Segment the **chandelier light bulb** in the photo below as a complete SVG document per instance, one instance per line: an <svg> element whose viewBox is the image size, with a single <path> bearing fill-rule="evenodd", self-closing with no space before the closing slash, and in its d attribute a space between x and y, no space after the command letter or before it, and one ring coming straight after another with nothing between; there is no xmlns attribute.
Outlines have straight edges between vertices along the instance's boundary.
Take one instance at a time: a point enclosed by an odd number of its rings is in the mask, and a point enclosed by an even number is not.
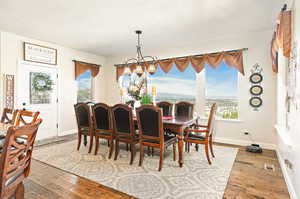
<svg viewBox="0 0 300 199"><path fill-rule="evenodd" d="M131 73L130 68L129 67L125 67L123 74L126 75L132 74Z"/></svg>
<svg viewBox="0 0 300 199"><path fill-rule="evenodd" d="M148 71L152 76L156 71L156 66L155 68L154 64L150 64L149 69L148 67Z"/></svg>
<svg viewBox="0 0 300 199"><path fill-rule="evenodd" d="M143 74L143 70L141 65L138 65L136 68L135 72L137 73L135 74L142 75Z"/></svg>

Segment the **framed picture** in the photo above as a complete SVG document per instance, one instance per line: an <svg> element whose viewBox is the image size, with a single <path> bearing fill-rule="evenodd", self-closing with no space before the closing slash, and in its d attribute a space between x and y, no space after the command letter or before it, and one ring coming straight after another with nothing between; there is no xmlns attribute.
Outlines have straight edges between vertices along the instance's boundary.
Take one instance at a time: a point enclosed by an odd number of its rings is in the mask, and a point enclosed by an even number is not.
<svg viewBox="0 0 300 199"><path fill-rule="evenodd" d="M259 97L252 97L249 101L249 103L252 107L257 108L261 106L262 104L262 99Z"/></svg>
<svg viewBox="0 0 300 199"><path fill-rule="evenodd" d="M253 73L250 77L250 82L254 84L258 84L258 83L262 82L263 78L261 74L259 73Z"/></svg>
<svg viewBox="0 0 300 199"><path fill-rule="evenodd" d="M250 89L250 93L253 95L258 96L256 95L261 95L263 93L263 89L262 86L258 85L253 85Z"/></svg>
<svg viewBox="0 0 300 199"><path fill-rule="evenodd" d="M54 65L57 65L57 51L56 49L30 43L24 42L24 60L27 61L39 63Z"/></svg>

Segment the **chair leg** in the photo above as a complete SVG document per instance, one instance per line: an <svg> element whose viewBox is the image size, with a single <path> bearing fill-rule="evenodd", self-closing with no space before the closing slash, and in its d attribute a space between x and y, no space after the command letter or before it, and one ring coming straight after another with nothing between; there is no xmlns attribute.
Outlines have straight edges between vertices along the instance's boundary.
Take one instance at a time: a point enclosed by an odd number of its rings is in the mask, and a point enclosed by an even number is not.
<svg viewBox="0 0 300 199"><path fill-rule="evenodd" d="M195 144L195 147L196 151L199 151L199 145L197 144Z"/></svg>
<svg viewBox="0 0 300 199"><path fill-rule="evenodd" d="M129 146L127 142L126 145L126 151L129 151Z"/></svg>
<svg viewBox="0 0 300 199"><path fill-rule="evenodd" d="M144 158L144 147L141 143L140 148L140 155L139 166L142 166Z"/></svg>
<svg viewBox="0 0 300 199"><path fill-rule="evenodd" d="M151 150L150 152L151 149L149 145L147 148L147 155L150 156L151 154Z"/></svg>
<svg viewBox="0 0 300 199"><path fill-rule="evenodd" d="M190 147L191 143L188 142L187 144L189 144L187 146L188 150L188 154L190 151Z"/></svg>
<svg viewBox="0 0 300 199"><path fill-rule="evenodd" d="M110 143L109 141L110 145L109 156L109 160L111 157L113 152L114 146L113 139L110 139Z"/></svg>
<svg viewBox="0 0 300 199"><path fill-rule="evenodd" d="M114 160L118 160L117 159L119 152L120 148L119 150L119 141L120 140L116 139L115 144L115 155Z"/></svg>
<svg viewBox="0 0 300 199"><path fill-rule="evenodd" d="M96 145L95 148L95 154L96 156L98 151L99 145L99 137L95 136Z"/></svg>
<svg viewBox="0 0 300 199"><path fill-rule="evenodd" d="M151 155L154 156L154 147L151 147Z"/></svg>
<svg viewBox="0 0 300 199"><path fill-rule="evenodd" d="M88 145L87 144L87 135L84 135L84 146Z"/></svg>
<svg viewBox="0 0 300 199"><path fill-rule="evenodd" d="M213 148L212 139L210 138L209 145L210 147L210 151L213 158L215 158L214 151L213 153Z"/></svg>
<svg viewBox="0 0 300 199"><path fill-rule="evenodd" d="M130 146L131 152L131 156L130 165L132 165L134 160L135 154L135 144L131 144Z"/></svg>
<svg viewBox="0 0 300 199"><path fill-rule="evenodd" d="M161 171L163 164L164 148L160 148L160 156L159 167L158 171Z"/></svg>
<svg viewBox="0 0 300 199"><path fill-rule="evenodd" d="M81 139L82 137L80 133L78 133L78 141L77 150L79 150L81 143Z"/></svg>
<svg viewBox="0 0 300 199"><path fill-rule="evenodd" d="M16 191L15 196L16 199L24 199L24 185L22 181L17 187Z"/></svg>
<svg viewBox="0 0 300 199"><path fill-rule="evenodd" d="M209 164L211 164L211 161L209 155L209 143L206 143L205 146L205 153Z"/></svg>
<svg viewBox="0 0 300 199"><path fill-rule="evenodd" d="M176 161L176 144L174 142L173 147L173 160Z"/></svg>
<svg viewBox="0 0 300 199"><path fill-rule="evenodd" d="M93 137L95 136L91 135L90 136L90 144L88 153L91 153L93 145Z"/></svg>

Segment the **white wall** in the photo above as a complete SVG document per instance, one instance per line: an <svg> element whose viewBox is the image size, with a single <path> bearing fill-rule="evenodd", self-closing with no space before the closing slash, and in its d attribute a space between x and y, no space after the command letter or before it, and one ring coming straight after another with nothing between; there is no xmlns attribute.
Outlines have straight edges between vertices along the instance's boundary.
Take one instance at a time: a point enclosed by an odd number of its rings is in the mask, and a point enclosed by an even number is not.
<svg viewBox="0 0 300 199"><path fill-rule="evenodd" d="M286 129L286 109L285 102L287 89L286 88L286 72L288 65L287 59L280 52L279 61L279 68L277 86L277 117L278 141L278 154L282 168L289 190L292 199L300 198L300 146L299 142L300 138L300 110L296 110L293 106L291 109L291 117L289 117L290 129ZM294 41L298 43L298 50L297 48L298 56L298 67L300 67L300 5L300 1L296 0L292 9L294 14L293 18L294 26L294 33L293 37ZM284 160L288 160L292 163L293 167L292 169L287 168L285 164L284 165ZM300 89L300 85L298 85L298 89Z"/></svg>
<svg viewBox="0 0 300 199"><path fill-rule="evenodd" d="M236 121L232 122L228 121L218 121L217 126L217 133L216 140L224 142L245 145L250 143L249 138L242 133L244 130L251 132L254 140L259 143L268 148L273 148L276 141L276 136L274 127L276 114L276 100L276 77L271 70L271 65L269 49L270 47L270 40L272 33L271 31L264 31L266 32L254 33L250 33L246 35L234 36L220 40L213 41L209 41L202 43L196 48L191 49L185 48L185 50L179 49L170 49L169 52L161 52L157 51L144 53L145 55L148 54L162 58L196 54L203 53L214 52L222 50L245 48L249 48L249 50L244 52L244 65L246 75L239 78L240 96L239 107L240 121ZM264 79L262 85L264 88L264 94L261 96L264 102L263 105L258 112L253 110L249 105L250 96L249 91L250 85L249 81L250 69L255 63L259 63L263 68L263 73ZM125 60L126 57L135 56L134 51L130 54L116 57L109 57L105 66L105 74L111 83L107 85L106 98L106 102L112 105L121 101L120 100L118 85L115 80L116 77L114 64L121 63ZM205 107L198 107L203 109Z"/></svg>
<svg viewBox="0 0 300 199"><path fill-rule="evenodd" d="M59 127L60 135L73 132L72 130L76 129L76 121L73 106L76 102L77 98L77 92L76 83L74 77L74 64L71 60L76 60L85 61L91 63L100 64L102 65L106 62L104 57L91 54L69 48L50 43L27 38L10 33L0 31L1 40L0 41L0 54L1 58L0 63L1 79L3 74L12 74L17 75L17 69L19 61L23 60L23 42L28 42L40 45L51 47L57 49L58 53L58 58L57 56L58 63L57 65L59 73L59 87L58 85L59 93ZM105 84L103 72L102 67L99 74L95 79L95 91L94 95L95 101L103 101L105 97Z"/></svg>

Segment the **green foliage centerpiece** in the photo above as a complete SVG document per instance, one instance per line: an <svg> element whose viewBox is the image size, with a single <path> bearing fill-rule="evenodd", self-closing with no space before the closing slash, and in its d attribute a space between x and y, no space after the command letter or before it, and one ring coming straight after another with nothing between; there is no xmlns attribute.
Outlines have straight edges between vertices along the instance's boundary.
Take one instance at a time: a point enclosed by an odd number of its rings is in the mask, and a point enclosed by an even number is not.
<svg viewBox="0 0 300 199"><path fill-rule="evenodd" d="M148 104L152 104L152 96L151 96L148 94L143 94L141 98L141 104L144 105Z"/></svg>

